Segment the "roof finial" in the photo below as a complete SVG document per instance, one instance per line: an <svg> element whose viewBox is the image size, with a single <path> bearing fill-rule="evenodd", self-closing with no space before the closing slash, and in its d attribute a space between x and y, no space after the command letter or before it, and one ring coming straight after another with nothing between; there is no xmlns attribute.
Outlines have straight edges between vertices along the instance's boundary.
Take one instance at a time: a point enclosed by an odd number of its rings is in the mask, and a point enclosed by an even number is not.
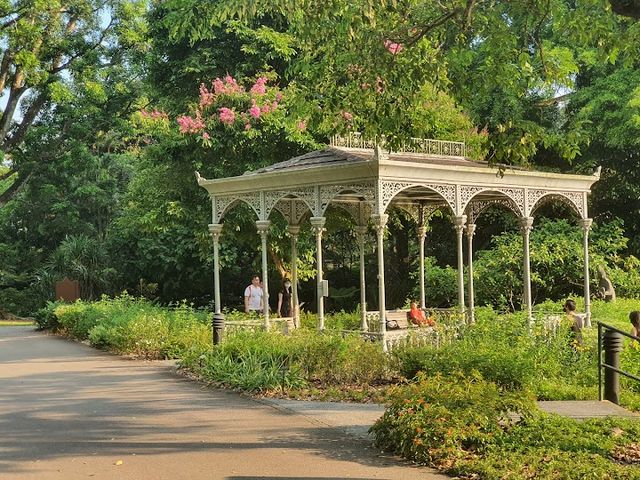
<svg viewBox="0 0 640 480"><path fill-rule="evenodd" d="M198 171L195 171L195 175L198 185L201 185L207 180L203 177L202 177Z"/></svg>

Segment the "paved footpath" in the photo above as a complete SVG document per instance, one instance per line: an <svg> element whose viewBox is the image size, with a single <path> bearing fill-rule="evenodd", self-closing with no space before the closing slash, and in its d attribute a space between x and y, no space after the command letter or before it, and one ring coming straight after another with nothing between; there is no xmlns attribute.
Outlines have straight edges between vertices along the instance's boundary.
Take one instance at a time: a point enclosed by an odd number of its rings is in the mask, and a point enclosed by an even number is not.
<svg viewBox="0 0 640 480"><path fill-rule="evenodd" d="M258 401L234 393L208 388L177 376L164 363L129 360L97 351L87 346L37 332L29 327L0 327L0 480L96 479L139 480L222 479L232 480L353 479L446 479L426 468L414 466L376 452L366 435L366 427L380 412L367 405L355 412L352 406L308 404L284 401Z"/></svg>

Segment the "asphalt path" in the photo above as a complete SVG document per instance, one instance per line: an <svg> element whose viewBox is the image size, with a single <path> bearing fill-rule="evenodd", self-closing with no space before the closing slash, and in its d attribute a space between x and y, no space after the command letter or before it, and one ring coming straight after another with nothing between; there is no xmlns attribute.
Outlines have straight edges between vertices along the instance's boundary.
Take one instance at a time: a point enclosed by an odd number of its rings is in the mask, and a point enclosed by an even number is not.
<svg viewBox="0 0 640 480"><path fill-rule="evenodd" d="M97 351L85 345L35 331L30 327L0 327L0 480L96 479L139 480L220 479L233 480L347 479L446 479L426 468L414 466L376 451L366 433L367 426L381 412L375 408L315 403L305 405L286 401L265 402L235 393L207 387L176 375L166 363L131 360Z"/></svg>

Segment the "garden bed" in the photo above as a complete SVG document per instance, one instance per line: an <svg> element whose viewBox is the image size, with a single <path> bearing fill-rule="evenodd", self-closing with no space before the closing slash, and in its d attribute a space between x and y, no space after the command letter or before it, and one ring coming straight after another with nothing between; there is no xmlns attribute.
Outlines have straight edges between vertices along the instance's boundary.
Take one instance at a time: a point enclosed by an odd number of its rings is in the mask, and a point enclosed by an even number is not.
<svg viewBox="0 0 640 480"><path fill-rule="evenodd" d="M488 309L477 309L475 325L461 328L449 343L419 347L405 345L386 355L379 344L363 339L361 335L343 333L358 326L359 314L327 315L325 332L318 333L314 316L303 315L302 328L287 336L280 331L228 331L222 345L212 346L208 316L184 304L171 308L162 308L145 301L125 296L116 299L66 305L51 305L38 315L38 323L59 333L120 354L131 354L146 358L176 358L185 375L219 386L245 391L259 396L319 400L388 403L387 413L372 431L378 444L416 462L430 465L464 478L640 478L634 457L640 432L637 423L621 420L596 420L580 423L539 412L534 400L584 400L597 398L596 328L584 331L584 344L578 348L569 341L569 325L562 322L552 331L541 322L530 335L524 314L499 315ZM628 310L640 309L640 301L620 300L615 304L593 303L594 321L599 319L626 329ZM624 406L640 411L640 386L623 379L621 399ZM622 357L623 367L639 374L640 352L626 348ZM547 303L543 308L557 312L559 304Z"/></svg>

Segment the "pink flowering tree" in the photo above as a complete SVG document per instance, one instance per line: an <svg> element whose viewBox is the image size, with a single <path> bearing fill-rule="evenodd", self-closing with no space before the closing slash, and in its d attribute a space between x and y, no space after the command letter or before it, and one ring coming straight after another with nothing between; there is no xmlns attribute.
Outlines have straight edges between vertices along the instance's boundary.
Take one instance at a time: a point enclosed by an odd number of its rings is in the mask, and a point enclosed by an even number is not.
<svg viewBox="0 0 640 480"><path fill-rule="evenodd" d="M245 141L249 139L257 143L267 135L279 132L292 142L305 143L311 141L306 130L307 122L306 118L292 114L287 103L287 99L282 91L270 81L266 75L261 75L249 82L240 82L228 74L223 78L216 78L209 84L200 84L198 101L188 113L178 116L176 120L180 134L194 138L205 147L215 146L223 137L227 140L232 137L237 141Z"/></svg>

